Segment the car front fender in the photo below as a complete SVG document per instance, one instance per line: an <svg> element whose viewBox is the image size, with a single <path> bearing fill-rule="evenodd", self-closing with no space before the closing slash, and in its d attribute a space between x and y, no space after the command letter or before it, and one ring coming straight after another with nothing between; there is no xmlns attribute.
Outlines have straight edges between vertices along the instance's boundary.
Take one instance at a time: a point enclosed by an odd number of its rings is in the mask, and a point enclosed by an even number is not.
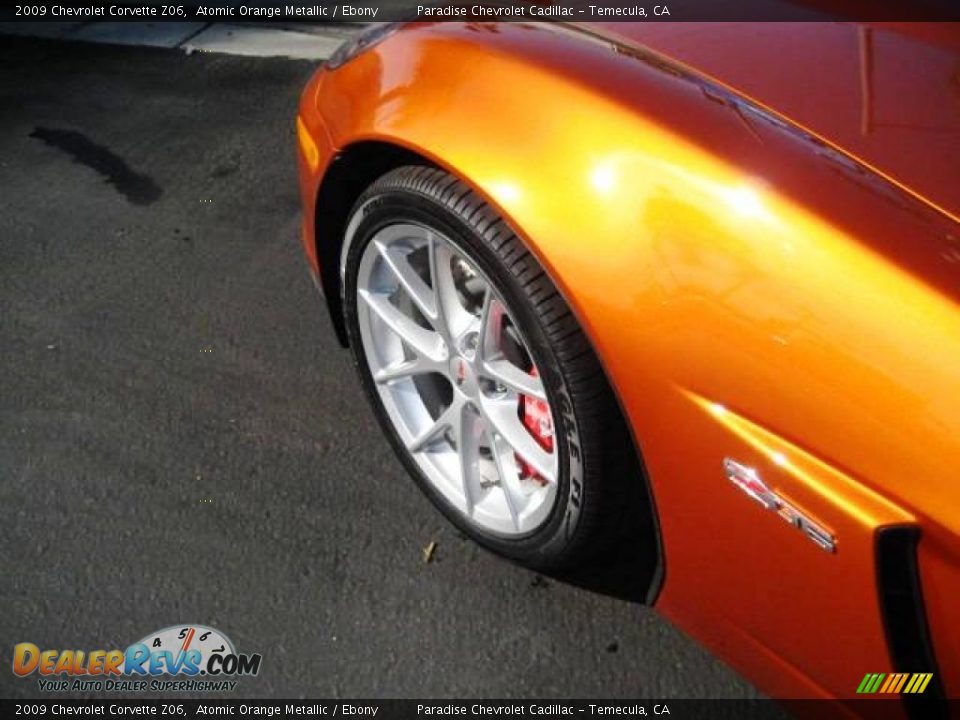
<svg viewBox="0 0 960 720"><path fill-rule="evenodd" d="M301 115L309 133L327 144L313 168L301 164L308 204L330 163L354 146L377 142L417 155L463 179L496 208L539 259L590 337L642 449L656 501L666 557L666 580L657 605L771 692L788 695L852 695L865 671L892 666L876 572L876 532L890 526L921 527L943 582L956 584L960 495L953 487L960 462L960 411L944 397L960 397L960 306L955 222L826 141L703 75L652 52L621 47L600 37L556 25L444 23L411 25L335 71L320 71L304 95ZM726 457L756 468L767 483L834 535L836 548L828 553L738 492L721 470ZM932 616L935 634L947 633L952 621ZM845 634L857 642L836 643Z"/></svg>

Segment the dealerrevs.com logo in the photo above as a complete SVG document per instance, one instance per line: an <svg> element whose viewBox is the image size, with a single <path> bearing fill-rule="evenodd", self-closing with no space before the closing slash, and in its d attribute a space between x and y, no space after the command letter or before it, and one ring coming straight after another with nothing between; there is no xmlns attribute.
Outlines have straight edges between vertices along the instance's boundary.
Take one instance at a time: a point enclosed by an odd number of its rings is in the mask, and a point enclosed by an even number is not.
<svg viewBox="0 0 960 720"><path fill-rule="evenodd" d="M13 656L13 673L25 679L35 674L41 691L116 691L127 692L158 691L219 691L235 689L239 676L256 676L260 670L261 655L237 653L233 643L220 631L204 625L191 624L168 627L149 635L124 649L101 650L43 649L32 643L25 642L15 645Z"/></svg>

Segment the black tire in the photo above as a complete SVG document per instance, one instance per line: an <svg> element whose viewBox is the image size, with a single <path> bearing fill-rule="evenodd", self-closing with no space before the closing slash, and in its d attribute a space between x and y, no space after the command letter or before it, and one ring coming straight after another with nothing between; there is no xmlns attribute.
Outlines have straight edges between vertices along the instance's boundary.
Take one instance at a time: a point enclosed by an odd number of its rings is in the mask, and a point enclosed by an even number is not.
<svg viewBox="0 0 960 720"><path fill-rule="evenodd" d="M631 439L597 358L567 305L532 254L487 203L462 182L442 171L431 167L409 166L396 169L379 178L360 196L352 211L348 228L342 301L353 357L363 385L379 421L401 460L423 491L458 528L483 546L534 569L552 570L573 566L617 537L628 498L637 483ZM363 351L357 309L357 273L364 247L382 226L400 221L430 226L455 242L497 288L527 341L557 418L556 446L560 462L557 500L549 516L537 529L523 537L504 538L478 528L447 503L420 470L399 437L381 403Z"/></svg>

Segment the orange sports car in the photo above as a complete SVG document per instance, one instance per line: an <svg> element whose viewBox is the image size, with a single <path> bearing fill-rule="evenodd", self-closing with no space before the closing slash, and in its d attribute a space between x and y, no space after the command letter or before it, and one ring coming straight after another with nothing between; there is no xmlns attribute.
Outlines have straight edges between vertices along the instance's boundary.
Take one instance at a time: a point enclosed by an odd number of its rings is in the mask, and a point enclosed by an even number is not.
<svg viewBox="0 0 960 720"><path fill-rule="evenodd" d="M943 697L960 693L960 33L956 26L819 23L601 24L441 22L373 26L340 49L308 83L297 116L304 248L342 344L347 345L384 432L421 490L460 530L495 552L537 569L584 563L627 536L650 571L648 601L776 697L900 699L907 714L943 711Z"/></svg>

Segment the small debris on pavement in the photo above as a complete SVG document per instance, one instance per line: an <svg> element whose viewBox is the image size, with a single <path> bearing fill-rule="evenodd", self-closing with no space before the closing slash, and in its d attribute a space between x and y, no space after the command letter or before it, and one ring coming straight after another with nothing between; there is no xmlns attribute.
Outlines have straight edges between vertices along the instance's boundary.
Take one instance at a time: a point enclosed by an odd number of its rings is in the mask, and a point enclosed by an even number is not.
<svg viewBox="0 0 960 720"><path fill-rule="evenodd" d="M423 555L423 560L425 564L431 563L437 546L437 544L435 541L431 541L422 551Z"/></svg>

